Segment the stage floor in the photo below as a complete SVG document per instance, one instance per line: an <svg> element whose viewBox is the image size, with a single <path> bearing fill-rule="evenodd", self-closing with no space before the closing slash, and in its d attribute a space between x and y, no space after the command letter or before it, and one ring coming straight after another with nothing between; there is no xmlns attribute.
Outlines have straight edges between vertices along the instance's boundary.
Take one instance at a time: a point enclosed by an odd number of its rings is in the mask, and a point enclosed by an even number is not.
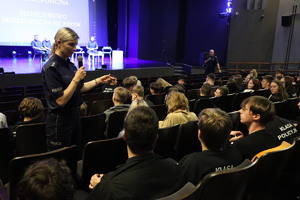
<svg viewBox="0 0 300 200"><path fill-rule="evenodd" d="M109 57L105 58L103 64L101 63L101 59L97 60L96 59L93 66L91 61L90 63L87 57L85 57L83 61L84 66L85 66L87 71L94 71L98 69L102 69L103 65L107 66L106 67L106 70L115 70L130 69L134 69L154 67L159 67L166 66L166 64L162 62L146 60L144 60L133 58L125 58L124 57L123 62L119 62L115 63L110 61ZM15 72L15 74L23 74L40 73L41 69L40 58L36 57L34 61L31 57L18 57L14 58L10 57L12 58L0 58L0 68L4 68L4 72ZM74 62L77 67L77 62L76 58Z"/></svg>

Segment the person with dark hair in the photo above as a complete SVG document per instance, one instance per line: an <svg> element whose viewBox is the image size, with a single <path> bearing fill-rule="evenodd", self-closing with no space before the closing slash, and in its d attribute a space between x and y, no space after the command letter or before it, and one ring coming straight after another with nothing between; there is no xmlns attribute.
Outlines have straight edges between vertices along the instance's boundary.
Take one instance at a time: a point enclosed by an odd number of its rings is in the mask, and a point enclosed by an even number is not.
<svg viewBox="0 0 300 200"><path fill-rule="evenodd" d="M121 111L128 110L130 105L128 104L124 104L125 101L128 96L128 92L125 88L121 87L116 87L118 88L115 88L113 93L112 100L114 104L114 106L104 111L104 112L106 116L106 121L105 119L106 123L108 119L110 114L117 111Z"/></svg>
<svg viewBox="0 0 300 200"><path fill-rule="evenodd" d="M226 96L229 92L228 88L225 86L222 86L218 87L218 89L214 92L214 96L217 97Z"/></svg>
<svg viewBox="0 0 300 200"><path fill-rule="evenodd" d="M257 90L260 89L260 81L257 79L250 79L247 84L247 89L244 90L244 92L252 92Z"/></svg>
<svg viewBox="0 0 300 200"><path fill-rule="evenodd" d="M212 91L212 87L209 83L205 83L201 86L200 91L200 99L202 98L206 98L211 97Z"/></svg>
<svg viewBox="0 0 300 200"><path fill-rule="evenodd" d="M103 85L102 90L103 93L109 93L113 92L113 91L117 86L118 88L117 83L118 85L117 78L117 77L113 75L111 75L112 79L107 82L107 83Z"/></svg>
<svg viewBox="0 0 300 200"><path fill-rule="evenodd" d="M215 74L211 73L209 73L208 75L207 73L206 79L206 83L210 84L213 88L215 80Z"/></svg>
<svg viewBox="0 0 300 200"><path fill-rule="evenodd" d="M219 62L217 56L216 57L215 53L213 49L210 49L209 54L205 60L204 59L205 70L205 74L214 73L215 73L215 68L217 67L220 74L221 72L221 70Z"/></svg>
<svg viewBox="0 0 300 200"><path fill-rule="evenodd" d="M286 72L282 69L277 69L275 74L275 78L280 80L283 76L284 78L285 73ZM278 78L279 77L281 78Z"/></svg>
<svg viewBox="0 0 300 200"><path fill-rule="evenodd" d="M177 92L179 92L185 94L185 90L180 86L179 85L175 85L173 86L168 89L168 94L174 91Z"/></svg>
<svg viewBox="0 0 300 200"><path fill-rule="evenodd" d="M273 81L273 77L271 75L267 75L262 77L261 85L263 89L269 89L270 87L271 82Z"/></svg>
<svg viewBox="0 0 300 200"><path fill-rule="evenodd" d="M150 91L151 95L157 95L161 93L162 91L162 85L161 83L156 81L157 82L152 82L150 85Z"/></svg>
<svg viewBox="0 0 300 200"><path fill-rule="evenodd" d="M186 80L186 78L184 77L180 77L178 80L176 85L177 85L183 88L183 90L185 90Z"/></svg>
<svg viewBox="0 0 300 200"><path fill-rule="evenodd" d="M261 96L251 96L243 101L241 105L240 114L240 121L248 127L249 135L243 138L237 140L233 143L241 153L244 159L251 159L258 153L264 150L278 146L280 143L271 133L267 132L265 128L266 124L273 120L275 113L275 108L272 102L266 98Z"/></svg>
<svg viewBox="0 0 300 200"><path fill-rule="evenodd" d="M288 94L288 98L293 98L297 97L296 89L295 88L292 82L292 78L289 76L283 76L285 77L281 78L281 82L282 82L286 92Z"/></svg>
<svg viewBox="0 0 300 200"><path fill-rule="evenodd" d="M232 80L234 80L239 90L239 91L243 91L245 87L245 84L249 83L247 82L249 81L245 81L243 84L243 78L241 74L235 74L232 76ZM251 74L250 77L252 78ZM250 81L250 78L249 79Z"/></svg>
<svg viewBox="0 0 300 200"><path fill-rule="evenodd" d="M151 199L155 199L166 196L173 193L182 187L185 183L184 175L175 161L169 158L163 158L154 154L153 149L158 137L158 119L154 111L148 107L141 106L134 109L126 116L124 123L124 135L123 137L126 141L127 145L128 159L125 164L119 167L114 171L104 174L96 174L92 176L89 187L93 189L86 199L87 200L108 200L117 199L130 200Z"/></svg>
<svg viewBox="0 0 300 200"><path fill-rule="evenodd" d="M179 164L185 174L187 181L191 182L196 185L205 175L215 171L219 171L229 169L234 167L242 163L243 161L242 157L239 151L234 147L225 147L227 142L232 126L231 118L223 111L219 109L215 108L209 108L204 110L199 114L198 131L198 138L202 146L202 152L198 152L187 155L179 162Z"/></svg>
<svg viewBox="0 0 300 200"><path fill-rule="evenodd" d="M42 116L43 118L43 110L44 108L42 103L40 100L40 99L33 97L27 97L23 99L19 105L18 110L21 115L23 118L23 120L18 122L13 126L10 127L11 132L15 137L16 132L16 128L21 125L44 122L43 121Z"/></svg>
<svg viewBox="0 0 300 200"><path fill-rule="evenodd" d="M229 94L236 93L240 92L240 89L237 84L235 80L229 80L227 83L226 87L229 89Z"/></svg>
<svg viewBox="0 0 300 200"><path fill-rule="evenodd" d="M48 159L39 161L33 164L26 169L24 175L20 181L17 186L17 199L20 200L72 200L76 188L75 181L71 175L71 171L67 166L65 161L59 161L54 158L50 158Z"/></svg>
<svg viewBox="0 0 300 200"><path fill-rule="evenodd" d="M144 87L140 85L137 85L133 87L132 92L131 91L132 103L135 100L143 100L149 105L147 106L155 105L149 100L144 98Z"/></svg>
<svg viewBox="0 0 300 200"><path fill-rule="evenodd" d="M159 128L164 128L172 126L176 124L182 124L189 121L193 121L198 119L195 113L191 112L189 112L189 105L188 100L184 94L180 92L172 91L167 96L166 104L168 108L168 114L164 120L163 121L159 121Z"/></svg>
<svg viewBox="0 0 300 200"><path fill-rule="evenodd" d="M131 78L127 77L125 79L124 77L122 84L124 88L128 90L128 91L130 94L132 90L135 85L136 85L137 81Z"/></svg>
<svg viewBox="0 0 300 200"><path fill-rule="evenodd" d="M271 83L270 88L271 94L268 99L273 102L277 102L284 101L288 99L288 94L286 92L282 82L280 80L274 79Z"/></svg>
<svg viewBox="0 0 300 200"><path fill-rule="evenodd" d="M47 143L48 151L57 149L74 144L75 145L81 146L81 131L80 106L83 102L82 97L82 93L86 92L97 86L101 83L106 83L113 78L109 75L105 75L90 81L84 82L86 75L85 67L80 65L78 70L75 65L69 59L76 50L76 47L78 43L79 36L75 31L67 27L64 27L58 30L54 38L54 43L52 47L50 58L43 68L42 73L42 83L45 91L45 95L48 107L46 131Z"/></svg>

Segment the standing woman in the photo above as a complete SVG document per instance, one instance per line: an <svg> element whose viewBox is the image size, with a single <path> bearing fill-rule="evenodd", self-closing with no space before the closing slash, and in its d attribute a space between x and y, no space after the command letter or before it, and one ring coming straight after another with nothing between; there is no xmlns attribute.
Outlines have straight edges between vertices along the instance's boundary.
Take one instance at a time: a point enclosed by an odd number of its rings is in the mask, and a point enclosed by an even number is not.
<svg viewBox="0 0 300 200"><path fill-rule="evenodd" d="M81 134L80 111L79 107L83 103L81 93L89 90L101 83L105 83L112 78L108 74L85 83L83 80L86 76L85 66L81 66L78 70L73 63L71 63L69 59L76 50L76 46L78 43L79 36L72 29L64 27L58 30L55 36L54 41L55 41L52 47L50 58L43 68L42 73L42 81L45 92L47 103L49 109L47 117L47 121L46 132L48 151L75 144L76 145L81 146Z"/></svg>

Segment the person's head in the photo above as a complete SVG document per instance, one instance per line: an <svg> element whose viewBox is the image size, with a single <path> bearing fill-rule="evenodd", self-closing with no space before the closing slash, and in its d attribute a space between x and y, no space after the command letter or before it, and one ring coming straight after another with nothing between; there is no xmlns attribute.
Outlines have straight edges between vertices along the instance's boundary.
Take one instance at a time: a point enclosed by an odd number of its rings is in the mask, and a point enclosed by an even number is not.
<svg viewBox="0 0 300 200"><path fill-rule="evenodd" d="M130 105L129 110L128 108L128 113L132 110L138 107L143 106L149 107L149 106L145 100L141 99L137 99L133 101L132 102Z"/></svg>
<svg viewBox="0 0 300 200"><path fill-rule="evenodd" d="M247 85L247 88L250 89L256 90L260 89L260 81L257 79L253 79L249 80L249 81Z"/></svg>
<svg viewBox="0 0 300 200"><path fill-rule="evenodd" d="M275 78L276 77L277 78L279 76L283 77L285 74L284 70L283 69L280 69L276 70Z"/></svg>
<svg viewBox="0 0 300 200"><path fill-rule="evenodd" d="M240 114L240 119L241 123L248 125L254 122L258 123L262 125L266 125L268 122L272 120L275 114L275 108L272 102L267 99L267 98L260 96L251 96L243 101L241 105Z"/></svg>
<svg viewBox="0 0 300 200"><path fill-rule="evenodd" d="M90 39L92 42L95 41L95 37L93 36L92 35Z"/></svg>
<svg viewBox="0 0 300 200"><path fill-rule="evenodd" d="M156 81L157 82L152 82L150 85L150 91L152 95L160 94L162 90L162 84L161 83Z"/></svg>
<svg viewBox="0 0 300 200"><path fill-rule="evenodd" d="M200 91L200 96L210 96L212 92L212 88L210 84L209 83L205 83L201 86Z"/></svg>
<svg viewBox="0 0 300 200"><path fill-rule="evenodd" d="M289 76L283 76L285 77L281 78L281 82L282 82L285 89L287 89L293 86L293 83L291 82L293 82L291 77Z"/></svg>
<svg viewBox="0 0 300 200"><path fill-rule="evenodd" d="M239 92L240 88L238 86L236 81L234 80L230 80L226 83L228 84L226 85L229 90L229 93L235 93Z"/></svg>
<svg viewBox="0 0 300 200"><path fill-rule="evenodd" d="M245 78L244 81L244 83L248 83L252 78L253 80L253 75L252 77L249 73Z"/></svg>
<svg viewBox="0 0 300 200"><path fill-rule="evenodd" d="M39 98L31 97L25 97L21 102L18 108L19 113L27 120L31 120L36 119L42 117L43 109L43 105Z"/></svg>
<svg viewBox="0 0 300 200"><path fill-rule="evenodd" d="M39 35L37 34L34 35L34 40L38 41L37 40L39 39Z"/></svg>
<svg viewBox="0 0 300 200"><path fill-rule="evenodd" d="M173 85L171 84L164 79L162 78L157 78L157 80L156 81L161 83L163 88L170 87Z"/></svg>
<svg viewBox="0 0 300 200"><path fill-rule="evenodd" d="M58 30L54 38L54 44L52 45L51 56L55 53L62 57L62 58L66 59L72 56L73 52L77 51L76 50L76 45L77 47L79 37L75 31L67 27L65 27Z"/></svg>
<svg viewBox="0 0 300 200"><path fill-rule="evenodd" d="M243 81L243 78L241 74L236 74L234 75L233 76L233 80L235 80L237 85L241 85Z"/></svg>
<svg viewBox="0 0 300 200"><path fill-rule="evenodd" d="M208 150L214 151L218 151L222 150L223 146L227 143L230 132L232 128L232 122L230 117L223 111L217 108L207 108L200 112L199 116L198 129L198 136L201 142L202 143L206 146Z"/></svg>
<svg viewBox="0 0 300 200"><path fill-rule="evenodd" d="M273 80L273 77L270 75L265 75L267 76L263 76L261 83L262 88L266 89L270 88L270 85Z"/></svg>
<svg viewBox="0 0 300 200"><path fill-rule="evenodd" d="M179 83L177 84L184 85L186 84L186 79L184 77L180 77L177 82Z"/></svg>
<svg viewBox="0 0 300 200"><path fill-rule="evenodd" d="M210 56L214 56L215 53L213 49L210 49L209 54Z"/></svg>
<svg viewBox="0 0 300 200"><path fill-rule="evenodd" d="M124 88L125 88L129 91L132 91L133 87L136 85L137 81L131 78L127 77L125 79L124 78L122 83Z"/></svg>
<svg viewBox="0 0 300 200"><path fill-rule="evenodd" d="M83 102L80 106L80 115L83 116L87 116L88 108L88 107L87 103Z"/></svg>
<svg viewBox="0 0 300 200"><path fill-rule="evenodd" d="M132 100L133 101L137 99L144 99L144 87L139 85L135 85L137 86L134 86L131 92Z"/></svg>
<svg viewBox="0 0 300 200"><path fill-rule="evenodd" d="M178 110L184 110L189 111L189 105L188 100L184 94L180 92L173 91L169 93L166 100L166 104L168 108L168 112L170 113L174 112Z"/></svg>
<svg viewBox="0 0 300 200"><path fill-rule="evenodd" d="M114 75L109 75L113 78L109 80L108 83L110 85L117 85L118 84L117 79L118 78Z"/></svg>
<svg viewBox="0 0 300 200"><path fill-rule="evenodd" d="M283 83L279 80L275 79L271 82L270 86L270 90L272 94L280 94L278 93L282 90L284 90Z"/></svg>
<svg viewBox="0 0 300 200"><path fill-rule="evenodd" d="M49 158L51 159L42 160L35 163L28 167L25 172L23 177L20 181L17 186L17 199L22 200L72 200L74 191L76 190L74 178L73 180L70 170L64 161L59 161L54 158Z"/></svg>
<svg viewBox="0 0 300 200"><path fill-rule="evenodd" d="M113 94L112 99L115 105L116 104L123 104L125 101L128 95L128 91L123 87L117 87L116 89L115 87Z"/></svg>
<svg viewBox="0 0 300 200"><path fill-rule="evenodd" d="M215 97L226 96L229 92L228 88L225 86L221 86L218 88L217 89L214 93L214 95Z"/></svg>
<svg viewBox="0 0 300 200"><path fill-rule="evenodd" d="M258 74L256 69L252 69L250 72L250 74L255 80L258 76Z"/></svg>
<svg viewBox="0 0 300 200"><path fill-rule="evenodd" d="M209 73L206 78L206 82L207 82L212 85L214 85L215 77L216 76L212 73Z"/></svg>
<svg viewBox="0 0 300 200"><path fill-rule="evenodd" d="M168 93L175 91L177 92L184 93L185 93L185 92L184 88L179 85L175 85L173 86L168 89Z"/></svg>
<svg viewBox="0 0 300 200"><path fill-rule="evenodd" d="M158 134L158 118L155 112L151 108L143 106L141 106L134 109L128 113L125 119L124 124L124 137L128 146L132 153L137 154L144 154L152 152L156 142Z"/></svg>

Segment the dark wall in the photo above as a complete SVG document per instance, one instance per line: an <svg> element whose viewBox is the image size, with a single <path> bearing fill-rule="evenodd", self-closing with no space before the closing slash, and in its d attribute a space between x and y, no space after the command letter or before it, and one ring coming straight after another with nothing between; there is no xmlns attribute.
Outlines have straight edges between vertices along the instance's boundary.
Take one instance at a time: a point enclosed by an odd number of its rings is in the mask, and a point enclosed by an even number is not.
<svg viewBox="0 0 300 200"><path fill-rule="evenodd" d="M234 12L238 12L240 14L238 15L233 14L231 18L231 25L229 41L228 54L228 62L270 62L272 58L272 54L276 29L277 15L279 4L279 0L265 1L265 10L259 9L255 10L252 6L248 11L247 8L247 0L233 0L233 6Z"/></svg>
<svg viewBox="0 0 300 200"><path fill-rule="evenodd" d="M227 18L220 18L218 13L224 12L226 8L226 1L214 0L188 0L186 22L185 31L186 29L185 38L185 59L184 59L186 63L199 64L200 56L201 52L207 52L211 49L214 49L218 57L221 64L224 63L226 52L226 44L227 22Z"/></svg>

